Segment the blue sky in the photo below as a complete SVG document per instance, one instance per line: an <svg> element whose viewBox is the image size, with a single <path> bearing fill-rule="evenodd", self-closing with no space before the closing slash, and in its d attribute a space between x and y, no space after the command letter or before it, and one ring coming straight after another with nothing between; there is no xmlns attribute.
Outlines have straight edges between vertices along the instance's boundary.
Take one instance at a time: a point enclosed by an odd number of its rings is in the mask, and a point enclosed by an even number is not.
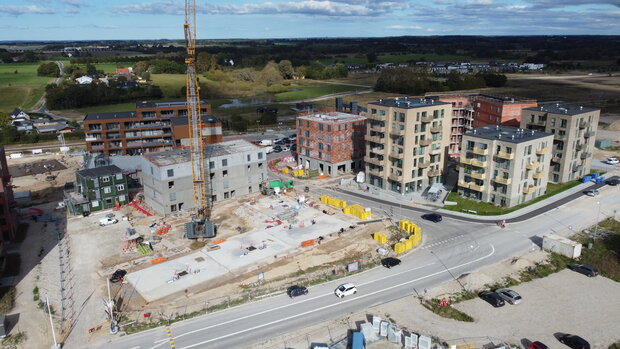
<svg viewBox="0 0 620 349"><path fill-rule="evenodd" d="M620 34L620 0L415 0L241 0L198 0L198 39L251 38L343 37L422 35L556 35L591 34L614 35ZM182 39L183 0L0 0L0 40L76 40L139 39Z"/></svg>

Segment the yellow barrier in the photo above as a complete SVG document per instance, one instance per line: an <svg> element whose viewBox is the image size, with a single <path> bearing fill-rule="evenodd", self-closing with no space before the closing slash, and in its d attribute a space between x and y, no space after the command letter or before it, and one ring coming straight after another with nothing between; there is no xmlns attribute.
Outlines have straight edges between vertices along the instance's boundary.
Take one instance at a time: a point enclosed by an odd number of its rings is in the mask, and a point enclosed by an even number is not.
<svg viewBox="0 0 620 349"><path fill-rule="evenodd" d="M422 237L421 233L416 233L418 234L414 234L410 235L408 240L412 242L412 247L414 247L418 245L421 241L421 237Z"/></svg>
<svg viewBox="0 0 620 349"><path fill-rule="evenodd" d="M356 204L352 205L344 208L343 212L346 214L350 214L355 216L362 220L365 219L369 219L371 216L371 211L366 211L366 208L360 205Z"/></svg>
<svg viewBox="0 0 620 349"><path fill-rule="evenodd" d="M289 173L289 169L285 167L286 168L284 168L280 171L284 174L288 174Z"/></svg>
<svg viewBox="0 0 620 349"><path fill-rule="evenodd" d="M405 252L405 248L404 244L399 242L394 245L394 252L398 254L403 253Z"/></svg>
<svg viewBox="0 0 620 349"><path fill-rule="evenodd" d="M341 200L336 198L325 195L321 195L320 200L322 202L336 207L345 208L347 207L347 203L345 200Z"/></svg>
<svg viewBox="0 0 620 349"><path fill-rule="evenodd" d="M413 245L413 242L411 240L407 239L405 239L405 240L401 242L404 244L405 248L405 250L409 250L412 249Z"/></svg>
<svg viewBox="0 0 620 349"><path fill-rule="evenodd" d="M421 227L420 227L414 223L409 221L405 219L404 219L400 221L399 222L399 227L404 230L411 233L416 234L420 234L421 232Z"/></svg>
<svg viewBox="0 0 620 349"><path fill-rule="evenodd" d="M388 243L387 242L387 236L385 233L375 232L373 235L373 239L378 242L382 244Z"/></svg>
<svg viewBox="0 0 620 349"><path fill-rule="evenodd" d="M303 176L305 173L306 172L302 169L296 169L298 170L293 170L292 172L293 176L298 177Z"/></svg>

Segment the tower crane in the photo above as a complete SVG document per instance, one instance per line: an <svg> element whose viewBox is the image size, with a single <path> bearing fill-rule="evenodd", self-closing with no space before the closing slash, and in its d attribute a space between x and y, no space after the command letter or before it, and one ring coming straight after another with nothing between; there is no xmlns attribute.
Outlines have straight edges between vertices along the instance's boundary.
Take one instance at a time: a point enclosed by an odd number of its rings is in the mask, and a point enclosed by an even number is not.
<svg viewBox="0 0 620 349"><path fill-rule="evenodd" d="M205 149L202 131L202 121L199 97L199 87L195 64L196 58L196 0L185 0L185 13L184 32L186 52L185 61L187 67L186 78L186 86L187 112L190 140L190 156L195 206L195 212L192 216L192 222L185 224L186 233L187 237L211 237L215 235L214 224L210 221L211 209L210 178L205 172Z"/></svg>

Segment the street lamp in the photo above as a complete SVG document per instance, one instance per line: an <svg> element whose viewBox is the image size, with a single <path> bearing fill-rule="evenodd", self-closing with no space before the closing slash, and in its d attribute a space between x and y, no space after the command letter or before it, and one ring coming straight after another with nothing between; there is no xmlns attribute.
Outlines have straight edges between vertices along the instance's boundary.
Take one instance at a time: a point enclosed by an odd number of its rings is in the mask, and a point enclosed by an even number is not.
<svg viewBox="0 0 620 349"><path fill-rule="evenodd" d="M599 221L601 208L600 201L597 201L598 208L597 213L596 223L595 228L594 240L595 242L598 234L599 228Z"/></svg>

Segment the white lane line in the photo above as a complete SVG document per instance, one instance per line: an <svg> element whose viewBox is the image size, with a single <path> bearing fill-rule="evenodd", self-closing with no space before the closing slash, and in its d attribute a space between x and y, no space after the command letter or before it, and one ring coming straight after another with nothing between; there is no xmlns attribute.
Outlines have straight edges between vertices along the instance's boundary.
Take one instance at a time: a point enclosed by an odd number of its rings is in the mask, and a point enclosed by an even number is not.
<svg viewBox="0 0 620 349"><path fill-rule="evenodd" d="M131 349L139 349L140 347L141 346L137 346L130 348Z"/></svg>
<svg viewBox="0 0 620 349"><path fill-rule="evenodd" d="M285 321L286 321L312 313L333 307L334 305L332 304L288 317L266 323L222 336L183 347L183 349L187 349L203 345L212 342L247 332L251 331ZM468 262L434 273L428 275L380 290L353 298L339 302L338 304L346 303L359 300L373 295L382 292L406 285L444 273L450 270L456 269L479 261L489 257L495 253L495 249L493 245L490 245L492 250L489 254L472 261ZM207 329L214 326L210 326L203 329ZM200 331L199 329L192 332Z"/></svg>
<svg viewBox="0 0 620 349"><path fill-rule="evenodd" d="M175 339L198 332L215 327L225 325L232 322L249 318L255 316L264 314L273 311L292 306L297 306L301 303L309 301L327 296L333 295L333 292L327 293L310 298L306 298L306 299L267 310L249 315L237 318L206 327L200 329L187 332L177 335L175 335ZM389 275L379 279L373 280L367 283L358 284L358 285L363 285L382 280L402 274L416 270L424 268L431 265L436 263L430 263L425 265L410 269L397 273ZM168 339L161 339L154 342L154 344L158 344L160 345L165 343ZM158 345L154 347L151 348L156 348Z"/></svg>

